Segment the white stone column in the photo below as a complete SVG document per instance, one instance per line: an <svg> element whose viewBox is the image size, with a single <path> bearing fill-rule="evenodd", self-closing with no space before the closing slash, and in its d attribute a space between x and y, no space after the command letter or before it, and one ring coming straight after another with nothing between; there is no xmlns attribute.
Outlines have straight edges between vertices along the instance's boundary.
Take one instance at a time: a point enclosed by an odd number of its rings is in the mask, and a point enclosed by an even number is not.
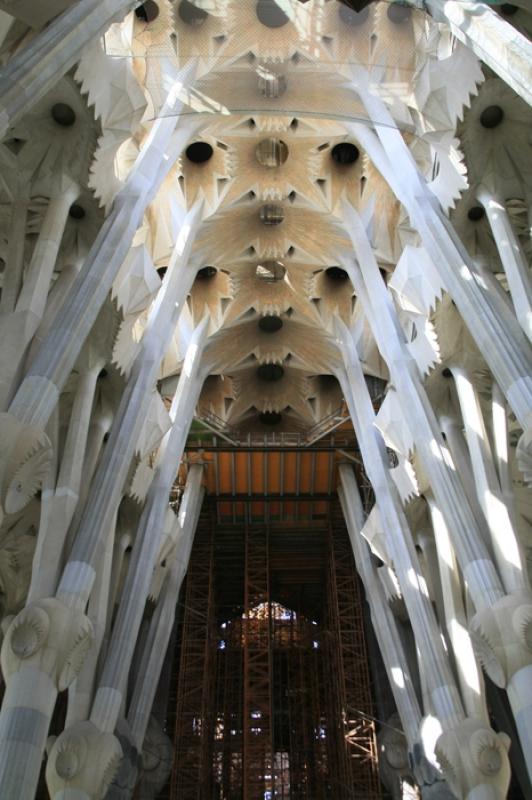
<svg viewBox="0 0 532 800"><path fill-rule="evenodd" d="M508 282L510 293L517 318L528 339L532 341L532 287L529 267L525 256L518 239L513 229L505 207L501 199L482 185L477 191L477 197L485 209L499 254Z"/></svg>
<svg viewBox="0 0 532 800"><path fill-rule="evenodd" d="M91 720L100 730L110 732L114 730L127 685L127 679L135 644L151 582L153 569L160 546L170 491L179 467L190 425L207 370L201 362L207 327L207 318L197 328L189 347L172 406L171 413L173 423L161 446L158 466L150 488L136 534L129 566L91 715ZM198 480L196 472L194 480Z"/></svg>
<svg viewBox="0 0 532 800"><path fill-rule="evenodd" d="M106 30L110 24L124 16L137 5L137 0L76 0L71 7L47 26L22 50L14 56L2 70L0 78L0 139L4 138L7 131L42 98L79 59L83 47Z"/></svg>
<svg viewBox="0 0 532 800"><path fill-rule="evenodd" d="M447 528L442 514L436 503L433 495L429 492L425 495L430 511L437 551L444 606L444 621L455 658L461 693L468 715L480 718L489 724L489 719L485 702L484 682L481 670L477 663L469 633L467 620L463 600L458 567Z"/></svg>
<svg viewBox="0 0 532 800"><path fill-rule="evenodd" d="M127 718L137 751L141 753L158 683L175 619L175 611L181 585L187 569L204 493L201 483L203 472L203 465L191 465L178 515L179 534L173 562L166 580L162 595L152 618L130 704Z"/></svg>
<svg viewBox="0 0 532 800"><path fill-rule="evenodd" d="M352 468L346 464L340 464L339 469L340 484L338 491L358 572L363 582L371 614L372 624L381 652L391 688L411 754L416 743L420 742L420 730L422 714L408 668L408 663L394 615L384 597L381 585L372 563L369 548L361 533L365 520L357 484Z"/></svg>
<svg viewBox="0 0 532 800"><path fill-rule="evenodd" d="M530 591L526 562L510 513L502 493L495 467L478 394L466 371L462 368L452 367L452 373L457 391L475 480L475 491L489 527L494 555L507 593Z"/></svg>
<svg viewBox="0 0 532 800"><path fill-rule="evenodd" d="M9 408L10 416L23 423L44 427L64 385L111 289L112 284L128 252L135 233L147 208L189 137L199 124L197 119L190 119L181 124L173 137L175 125L182 103L178 98L179 90L192 71L188 67L175 83L168 100L161 111L124 186L115 199L112 211L105 221L83 265L54 320L23 380Z"/></svg>
<svg viewBox="0 0 532 800"><path fill-rule="evenodd" d="M110 519L118 507L129 468L145 418L162 361L174 332L188 292L195 276L195 268L189 264L190 253L201 218L201 202L191 210L184 221L179 239L175 246L163 285L151 309L139 352L134 363L111 428L110 435L91 486L68 563L63 573L57 593L68 604L79 604L82 608L88 600L94 576L94 561L102 532L107 530Z"/></svg>
<svg viewBox="0 0 532 800"><path fill-rule="evenodd" d="M470 2L466 0L425 0L425 7L437 21L448 23L454 36L468 47L530 105L532 105L532 45L528 39L500 16L484 2Z"/></svg>
<svg viewBox="0 0 532 800"><path fill-rule="evenodd" d="M79 376L66 439L56 485L51 489L44 488L42 495L42 505L39 529L32 567L32 575L27 603L45 597L53 596L57 587L57 582L65 555L64 546L68 530L78 503L81 481L91 479L82 472L92 407L98 376L104 364L104 359L96 357L87 364L85 369Z"/></svg>
<svg viewBox="0 0 532 800"><path fill-rule="evenodd" d="M376 260L358 213L346 205L344 210L346 223L358 260L346 261L344 265L348 270L380 351L387 364L404 413L404 418L431 485L453 537L453 543L461 567L477 608L489 607L504 595L504 589L482 539L482 535L440 432L440 427L421 381L417 367L407 348L392 300L380 274Z"/></svg>
<svg viewBox="0 0 532 800"><path fill-rule="evenodd" d="M361 98L375 126L377 136L365 126L358 124L348 126L366 151L408 213L412 224L419 233L446 289L454 301L475 342L507 399L524 431L532 434L532 350L512 311L498 293L491 292L477 274L470 258L450 222L429 189L385 104L368 90L367 76L362 76L358 84L352 86Z"/></svg>
<svg viewBox="0 0 532 800"><path fill-rule="evenodd" d="M375 415L357 352L347 330L339 329L338 342L343 355L346 372L338 375L350 412L366 471L374 489L382 521L387 548L395 567L416 640L416 646L423 654L428 694L431 706L441 725L443 731L437 742L436 752L444 770L444 775L452 789L461 797L505 798L510 778L510 770L504 741L479 719L466 717L447 659L428 593L421 575L416 553L401 503L387 467L387 457L384 443L374 424ZM479 763L475 750L475 743L479 737L483 738L497 767L492 770Z"/></svg>
<svg viewBox="0 0 532 800"><path fill-rule="evenodd" d="M11 217L6 257L6 265L3 278L2 294L0 300L0 315L13 313L22 283L24 264L24 256L29 198L29 182L25 174L18 179L11 206Z"/></svg>
<svg viewBox="0 0 532 800"><path fill-rule="evenodd" d="M2 343L2 368L0 372L0 410L6 410L14 388L13 384L21 369L26 352L43 316L50 286L70 207L79 195L79 187L70 180L66 175L59 179L59 186L49 201L30 263L24 274L23 283L13 311L0 317L0 339Z"/></svg>

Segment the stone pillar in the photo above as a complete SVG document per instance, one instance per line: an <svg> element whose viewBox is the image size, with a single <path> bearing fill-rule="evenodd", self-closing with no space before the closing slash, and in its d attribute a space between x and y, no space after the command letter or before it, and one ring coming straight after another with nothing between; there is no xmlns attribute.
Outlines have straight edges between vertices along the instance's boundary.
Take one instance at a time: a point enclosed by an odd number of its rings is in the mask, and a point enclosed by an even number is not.
<svg viewBox="0 0 532 800"><path fill-rule="evenodd" d="M442 437L438 422L420 379L418 369L409 352L390 295L381 277L376 260L358 213L351 207L345 211L347 225L359 263L351 261L345 263L380 351L386 362L404 414L404 419L448 526L453 536L453 544L467 583L477 608L486 608L504 595L504 589L482 539L482 535Z"/></svg>
<svg viewBox="0 0 532 800"><path fill-rule="evenodd" d="M510 293L517 318L528 339L532 341L532 286L530 278L530 269L518 239L513 229L505 207L502 201L485 187L481 187L477 192L477 197L485 209L508 282Z"/></svg>
<svg viewBox="0 0 532 800"><path fill-rule="evenodd" d="M470 2L466 0L425 0L425 7L437 21L448 23L454 36L468 47L530 105L532 105L532 45L528 39L483 2Z"/></svg>
<svg viewBox="0 0 532 800"><path fill-rule="evenodd" d="M124 694L133 651L152 577L152 572L161 543L161 539L170 491L179 467L187 436L206 371L199 366L202 353L201 339L205 336L205 324L197 331L198 337L189 344L188 356L181 374L171 413L175 420L161 447L160 460L146 502L136 535L127 576L118 609L105 662L90 719L102 730L113 731Z"/></svg>
<svg viewBox="0 0 532 800"><path fill-rule="evenodd" d="M70 207L79 195L79 187L64 175L60 180L55 195L50 198L30 263L24 275L23 285L16 301L14 311L0 317L0 337L2 341L2 368L0 374L0 409L6 410L13 391L13 384L21 369L26 352L43 316L55 265Z"/></svg>
<svg viewBox="0 0 532 800"><path fill-rule="evenodd" d="M162 594L151 622L131 700L127 719L131 730L135 747L141 753L158 683L174 623L176 606L181 585L187 569L203 498L204 491L201 485L203 474L203 465L195 464L190 469L185 490L178 514L179 533L174 558Z"/></svg>
<svg viewBox="0 0 532 800"><path fill-rule="evenodd" d="M182 104L174 97L176 86L162 109L123 188L116 197L112 211L105 221L83 265L55 318L9 408L10 415L24 423L44 427L63 387L110 291L113 282L127 254L136 231L148 206L174 162L173 158L182 148L199 122L189 120L181 126L172 140L176 119ZM176 84L179 88L183 85L180 79Z"/></svg>
<svg viewBox="0 0 532 800"><path fill-rule="evenodd" d="M2 70L0 81L0 139L3 139L8 129L21 119L57 82L78 60L83 47L106 30L111 23L121 18L137 5L137 0L76 0L71 7L47 26L22 50L14 56Z"/></svg>
<svg viewBox="0 0 532 800"><path fill-rule="evenodd" d="M476 344L507 399L525 433L532 435L532 350L511 310L498 293L491 292L479 278L468 254L448 219L429 189L385 104L368 90L367 75L361 75L358 85L352 85L361 98L375 126L377 136L365 126L354 124L349 126L408 213L412 224L419 233L445 288L453 299Z"/></svg>
<svg viewBox="0 0 532 800"><path fill-rule="evenodd" d="M45 597L54 595L57 587L57 582L65 554L64 547L68 530L78 503L82 480L91 480L83 471L84 459L93 402L98 376L104 364L104 358L97 356L89 359L79 377L57 481L52 489L45 488L42 493L41 518L32 568L32 576L27 603Z"/></svg>
<svg viewBox="0 0 532 800"><path fill-rule="evenodd" d="M366 470L376 495L388 550L394 564L419 650L423 653L429 703L440 723L443 732L437 741L436 754L449 784L458 797L505 798L510 778L510 771L507 753L507 741L496 734L481 720L465 716L459 695L444 651L439 629L424 582L421 577L417 556L400 500L388 471L386 450L383 441L374 425L375 415L360 362L352 341L348 337L339 335L338 339L347 372L338 374L350 412ZM484 762L478 746L481 741L491 756L489 764ZM344 485L344 497L348 493Z"/></svg>
<svg viewBox="0 0 532 800"><path fill-rule="evenodd" d="M504 499L495 467L478 395L466 371L462 368L452 367L452 372L458 395L475 481L475 488L477 496L490 530L493 549L500 574L507 592L529 592L530 588L525 558L507 506Z"/></svg>
<svg viewBox="0 0 532 800"><path fill-rule="evenodd" d="M440 576L443 596L445 625L455 658L461 693L468 715L480 718L489 724L489 719L486 707L483 676L477 663L468 629L468 625L462 595L462 588L457 565L448 530L441 512L436 503L433 495L429 492L426 496L430 511L437 551Z"/></svg>
<svg viewBox="0 0 532 800"><path fill-rule="evenodd" d="M58 596L64 597L67 604L73 602L83 606L87 601L94 578L94 564L102 533L108 529L109 521L118 507L129 468L147 412L161 363L175 329L189 289L194 279L195 271L188 263L196 231L201 221L201 203L189 212L174 250L163 285L151 310L141 344L141 348L134 363L110 431L110 436L93 480L68 563L63 573L58 590Z"/></svg>
<svg viewBox="0 0 532 800"><path fill-rule="evenodd" d="M92 644L93 632L91 623L82 611L69 609L56 598L38 600L22 610L11 623L2 644L1 661L6 687L0 715L0 797L21 800L34 800L50 722L58 692L66 689L76 677L83 661Z"/></svg>

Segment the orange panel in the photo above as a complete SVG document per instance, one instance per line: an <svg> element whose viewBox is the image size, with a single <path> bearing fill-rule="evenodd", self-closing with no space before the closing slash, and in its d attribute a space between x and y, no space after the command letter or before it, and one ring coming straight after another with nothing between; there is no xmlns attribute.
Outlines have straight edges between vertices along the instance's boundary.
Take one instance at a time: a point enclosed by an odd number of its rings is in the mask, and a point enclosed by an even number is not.
<svg viewBox="0 0 532 800"><path fill-rule="evenodd" d="M248 485L248 454L244 453L235 453L235 493L244 494L248 493L250 487Z"/></svg>
<svg viewBox="0 0 532 800"><path fill-rule="evenodd" d="M251 484L252 492L260 494L264 493L264 454L260 452L253 452L251 459Z"/></svg>
<svg viewBox="0 0 532 800"><path fill-rule="evenodd" d="M285 453L284 474L284 492L288 494L295 493L296 489L296 453Z"/></svg>
<svg viewBox="0 0 532 800"><path fill-rule="evenodd" d="M279 452L268 453L268 491L272 494L279 494L281 490L281 458Z"/></svg>
<svg viewBox="0 0 532 800"><path fill-rule="evenodd" d="M312 457L310 453L304 453L301 455L300 478L300 493L310 493L312 486Z"/></svg>

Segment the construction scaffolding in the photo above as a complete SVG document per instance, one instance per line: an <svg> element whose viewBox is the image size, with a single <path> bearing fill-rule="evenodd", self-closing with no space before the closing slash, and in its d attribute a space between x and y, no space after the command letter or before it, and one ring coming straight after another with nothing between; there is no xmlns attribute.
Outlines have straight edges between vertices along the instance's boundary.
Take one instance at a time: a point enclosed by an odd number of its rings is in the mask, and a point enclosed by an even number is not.
<svg viewBox="0 0 532 800"><path fill-rule="evenodd" d="M285 800L380 799L371 690L364 634L364 617L361 595L347 533L336 501L330 501L327 518L306 523L252 522L251 510L235 523L220 523L214 501L206 503L197 532L182 600L184 607L178 636L175 693L170 710L175 717L175 760L169 796L175 800Z"/></svg>

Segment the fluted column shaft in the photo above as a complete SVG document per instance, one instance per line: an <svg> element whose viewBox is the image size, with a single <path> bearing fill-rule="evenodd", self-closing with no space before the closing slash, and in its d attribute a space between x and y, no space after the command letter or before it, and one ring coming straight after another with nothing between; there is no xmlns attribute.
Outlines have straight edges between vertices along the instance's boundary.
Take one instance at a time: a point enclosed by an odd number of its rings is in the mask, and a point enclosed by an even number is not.
<svg viewBox="0 0 532 800"><path fill-rule="evenodd" d="M202 465L192 465L178 515L179 535L173 562L165 583L163 593L151 622L129 707L128 720L136 748L141 752L160 676L175 618L176 605L181 585L187 570L190 554L199 517L204 491L201 485L203 470Z"/></svg>
<svg viewBox="0 0 532 800"><path fill-rule="evenodd" d="M80 271L66 296L9 408L10 413L23 423L36 425L44 429L66 381L108 295L114 280L127 254L144 213L192 132L200 124L194 118L181 123L174 137L174 131L181 103L178 90L191 78L192 70L188 66L176 81L158 117L124 186L115 199L112 211L105 221Z"/></svg>
<svg viewBox="0 0 532 800"><path fill-rule="evenodd" d="M207 329L206 318L196 330L187 350L187 354L172 406L171 415L173 419L172 427L163 440L158 467L150 488L136 534L130 562L97 692L91 714L91 720L101 731L113 732L127 685L127 679L136 640L150 586L153 568L161 545L161 539L170 491L178 470L192 418L206 373L205 366L200 366Z"/></svg>
<svg viewBox="0 0 532 800"><path fill-rule="evenodd" d="M528 339L532 341L532 286L530 276L530 270L521 246L513 229L505 207L502 201L485 187L481 187L477 192L477 197L485 209L508 282L510 293L517 318Z"/></svg>
<svg viewBox="0 0 532 800"><path fill-rule="evenodd" d="M339 467L340 484L338 491L358 572L363 582L371 614L373 627L383 659L396 705L411 753L419 740L422 714L408 669L408 663L395 618L384 597L381 585L372 563L369 548L361 534L365 520L356 479L350 466L343 464Z"/></svg>
<svg viewBox="0 0 532 800"><path fill-rule="evenodd" d="M365 126L356 123L349 126L408 213L412 224L418 231L445 287L454 301L473 338L524 430L532 430L532 351L512 311L498 294L490 291L478 277L469 256L452 226L429 189L385 104L368 90L366 83L353 87L362 99L375 126L376 135Z"/></svg>
<svg viewBox="0 0 532 800"><path fill-rule="evenodd" d="M390 295L380 275L376 260L358 213L345 205L345 217L359 263L345 263L359 297L363 304L367 318L380 351L387 363L395 387L405 411L405 420L434 492L453 537L453 543L462 569L477 608L487 607L504 595L503 587L482 539L482 535L454 466L449 461L449 454L445 446L436 417L421 382L417 368L408 350Z"/></svg>
<svg viewBox="0 0 532 800"><path fill-rule="evenodd" d="M94 562L102 531L107 530L109 520L118 506L129 468L147 412L161 363L175 329L187 295L196 272L188 263L196 232L201 220L201 204L196 204L185 219L179 239L175 246L164 282L151 310L139 352L134 363L111 428L109 439L96 472L75 539L70 558L61 578L58 594L67 604L84 605L88 598L94 577Z"/></svg>

